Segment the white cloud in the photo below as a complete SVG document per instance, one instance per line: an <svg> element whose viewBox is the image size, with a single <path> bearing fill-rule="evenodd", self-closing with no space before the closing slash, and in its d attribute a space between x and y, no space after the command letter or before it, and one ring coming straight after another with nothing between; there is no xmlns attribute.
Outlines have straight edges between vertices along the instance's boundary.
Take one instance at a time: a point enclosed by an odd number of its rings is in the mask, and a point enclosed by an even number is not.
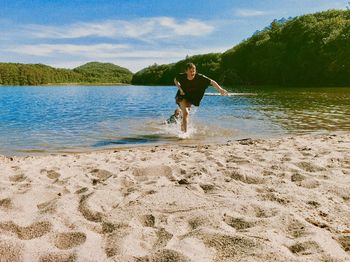
<svg viewBox="0 0 350 262"><path fill-rule="evenodd" d="M195 19L177 19L170 17L153 17L149 18L139 18L131 20L108 20L92 23L78 23L54 26L34 24L25 26L14 26L12 44L0 43L0 56L4 54L8 59L26 63L42 63L54 66L72 68L90 61L109 62L123 66L135 72L154 63L165 64L179 61L189 55L201 54L224 51L231 47L223 47L203 48L203 38L198 39L199 45L195 41L195 37L204 37L212 33L217 26L211 21L210 23ZM204 46L214 46L208 43ZM132 41L136 39L143 42ZM190 37L192 42L187 42ZM80 39L87 37L90 39Z"/></svg>
<svg viewBox="0 0 350 262"><path fill-rule="evenodd" d="M174 18L165 17L161 17L161 18L156 19L160 26L173 30L173 33L178 36L182 36L186 35L195 36L206 35L210 33L214 30L213 26L209 25L205 23L194 19L190 19L183 23L182 24L177 22Z"/></svg>
<svg viewBox="0 0 350 262"><path fill-rule="evenodd" d="M64 39L88 37L126 38L134 38L142 40L164 38L175 38L179 36L203 36L209 34L214 31L214 27L202 21L194 19L190 19L183 21L177 21L176 19L169 17L152 17L150 18L141 18L133 20L111 20L94 23L77 23L68 25L58 26L32 25L28 25L24 27L26 33L35 38L60 39Z"/></svg>
<svg viewBox="0 0 350 262"><path fill-rule="evenodd" d="M14 47L6 49L6 51L23 54L37 56L47 56L64 54L86 56L103 57L109 54L118 53L122 50L128 49L129 47L128 45L124 45L120 44L121 45L111 44L105 44L101 43L103 44L87 45L61 44L48 44L26 45L14 46Z"/></svg>
<svg viewBox="0 0 350 262"><path fill-rule="evenodd" d="M89 61L94 61L109 62L123 66L134 72L155 63L162 64L166 64L184 59L188 55L190 56L198 54L204 54L214 52L222 52L232 47L230 46L212 47L192 49L193 48L183 48L179 47L175 48L165 48L161 50L144 47L139 48L123 45L102 44L88 45L56 44L40 44L36 45L19 45L12 48L11 52L32 57L31 60L38 60L38 57L42 57L39 61L43 63L58 67L73 68Z"/></svg>
<svg viewBox="0 0 350 262"><path fill-rule="evenodd" d="M183 56L190 54L194 54L214 52L222 52L229 48L213 48L197 49L194 51L190 49L178 48L173 48L171 49L167 48L160 50L144 49L140 49L127 45L123 45L100 43L102 44L88 45L60 44L48 44L26 45L19 45L5 50L10 52L34 56L56 56L64 54L91 58L119 58L123 57L130 58L161 58L165 57L169 58Z"/></svg>
<svg viewBox="0 0 350 262"><path fill-rule="evenodd" d="M245 9L240 9L236 10L236 15L242 17L252 17L261 16L270 15L271 13L272 12L268 12L259 10Z"/></svg>
<svg viewBox="0 0 350 262"><path fill-rule="evenodd" d="M82 23L76 24L72 26L66 26L58 27L39 25L29 25L24 28L28 30L28 33L35 37L42 38L51 38L55 39L64 38L74 38L91 36L108 37L112 37L115 33L115 29L113 24L107 22L102 24L88 24Z"/></svg>

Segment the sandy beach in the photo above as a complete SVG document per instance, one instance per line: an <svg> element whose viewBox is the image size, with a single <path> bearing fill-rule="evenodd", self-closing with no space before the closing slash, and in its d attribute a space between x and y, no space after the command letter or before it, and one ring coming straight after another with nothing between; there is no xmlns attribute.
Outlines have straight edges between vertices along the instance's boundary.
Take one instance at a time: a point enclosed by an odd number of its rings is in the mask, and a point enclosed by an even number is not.
<svg viewBox="0 0 350 262"><path fill-rule="evenodd" d="M0 261L323 261L350 261L350 132L304 135L262 140L247 139L223 144L197 145L168 145L118 149L87 153L14 157L0 156Z"/></svg>

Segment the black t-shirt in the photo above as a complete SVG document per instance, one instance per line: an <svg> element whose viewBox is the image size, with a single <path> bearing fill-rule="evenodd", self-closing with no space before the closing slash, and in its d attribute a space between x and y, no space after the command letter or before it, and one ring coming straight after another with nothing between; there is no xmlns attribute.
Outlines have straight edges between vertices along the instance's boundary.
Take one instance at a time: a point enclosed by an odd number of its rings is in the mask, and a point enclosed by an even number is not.
<svg viewBox="0 0 350 262"><path fill-rule="evenodd" d="M176 80L180 83L181 87L185 94L186 95L182 96L184 98L192 104L196 106L199 106L200 102L204 95L206 89L210 84L211 80L207 77L201 74L196 74L194 78L195 79L189 80L187 78L187 74L185 73L181 73L176 76ZM176 96L180 96L180 94L179 89L176 95Z"/></svg>

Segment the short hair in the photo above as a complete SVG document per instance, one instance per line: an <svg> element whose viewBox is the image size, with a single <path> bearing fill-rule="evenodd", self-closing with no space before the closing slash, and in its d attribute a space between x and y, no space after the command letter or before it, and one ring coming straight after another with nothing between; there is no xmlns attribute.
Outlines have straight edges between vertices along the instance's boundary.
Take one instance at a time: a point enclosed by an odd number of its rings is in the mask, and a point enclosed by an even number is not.
<svg viewBox="0 0 350 262"><path fill-rule="evenodd" d="M193 63L187 63L186 66L186 70L194 68L196 68L195 64Z"/></svg>

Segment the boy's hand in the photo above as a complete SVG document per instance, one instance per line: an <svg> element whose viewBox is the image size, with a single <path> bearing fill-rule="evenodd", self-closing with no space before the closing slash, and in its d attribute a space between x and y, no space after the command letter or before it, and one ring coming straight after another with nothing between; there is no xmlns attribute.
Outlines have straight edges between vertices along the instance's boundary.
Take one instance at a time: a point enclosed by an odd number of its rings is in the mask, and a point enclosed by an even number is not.
<svg viewBox="0 0 350 262"><path fill-rule="evenodd" d="M228 96L228 92L224 89L221 89L220 92L221 96Z"/></svg>

